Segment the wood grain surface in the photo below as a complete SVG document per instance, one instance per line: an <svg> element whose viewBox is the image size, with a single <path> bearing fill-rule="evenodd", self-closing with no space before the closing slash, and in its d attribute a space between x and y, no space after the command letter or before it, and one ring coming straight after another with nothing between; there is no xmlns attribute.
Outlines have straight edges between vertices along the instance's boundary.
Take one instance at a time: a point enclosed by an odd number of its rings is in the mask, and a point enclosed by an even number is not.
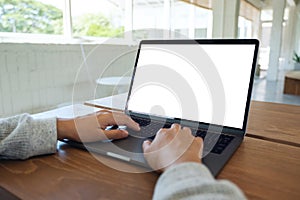
<svg viewBox="0 0 300 200"><path fill-rule="evenodd" d="M246 137L244 141L237 151L221 172L218 178L231 180L241 188L249 199L253 199L257 200L264 199L268 199L273 200L278 199L293 200L300 199L300 148L288 145Z"/></svg>
<svg viewBox="0 0 300 200"><path fill-rule="evenodd" d="M34 157L25 161L10 161L0 160L0 200L8 196L23 199L151 199L159 175L153 172L143 173L129 173L116 170L109 167L107 165L121 166L123 170L141 172L142 168L104 156L92 156L89 152L71 147L64 143L59 142L57 154ZM247 134L244 141L217 178L230 180L237 184L245 193L249 199L300 199L300 107L296 106L252 101L250 111ZM109 164L104 165L104 161Z"/></svg>
<svg viewBox="0 0 300 200"><path fill-rule="evenodd" d="M265 102L252 101L251 103L247 131L247 136L273 141L280 143L287 144L295 146L300 147L300 106L291 105Z"/></svg>
<svg viewBox="0 0 300 200"><path fill-rule="evenodd" d="M60 144L57 154L37 157L24 161L0 161L0 185L7 190L22 199L151 199L158 174L154 173L127 173L118 171L110 168L100 162L86 151L72 148L66 144ZM218 177L220 179L227 179L234 182L243 190L249 199L300 199L299 185L300 175L300 148L253 138L246 138L243 143L227 164ZM139 170L139 167L106 157L101 157L128 168Z"/></svg>
<svg viewBox="0 0 300 200"><path fill-rule="evenodd" d="M87 152L83 150L73 148L66 144L60 144L58 152L54 155L40 156L23 161L0 161L0 185L7 190L22 199L125 199L151 199L155 183L158 177L157 173L128 173L115 170L103 164L97 159ZM111 158L99 156L114 163L122 165L126 168L130 168L137 171L141 168Z"/></svg>

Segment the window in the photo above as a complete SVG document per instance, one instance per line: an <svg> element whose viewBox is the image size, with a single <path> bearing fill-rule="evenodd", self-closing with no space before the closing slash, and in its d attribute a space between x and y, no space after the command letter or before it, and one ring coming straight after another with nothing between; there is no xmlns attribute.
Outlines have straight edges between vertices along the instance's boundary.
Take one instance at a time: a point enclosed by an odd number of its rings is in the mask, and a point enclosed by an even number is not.
<svg viewBox="0 0 300 200"><path fill-rule="evenodd" d="M174 1L173 7L172 10L171 24L173 29L174 30L182 35L184 35L191 38L207 38L212 36L212 10L205 8L198 6L200 5L191 4L181 1Z"/></svg>
<svg viewBox="0 0 300 200"><path fill-rule="evenodd" d="M163 28L164 29L168 29L169 24L166 20L171 16L167 16L169 11L169 7L164 7L164 0L150 1L152 0L133 0L132 21L132 29L134 34L133 35L134 39L157 38L163 38L164 34Z"/></svg>
<svg viewBox="0 0 300 200"><path fill-rule="evenodd" d="M204 38L211 37L212 27L212 12L209 8L200 7L200 4L186 2L181 0L171 0L167 1L161 0L134 0L133 9L133 25L134 35L137 39L142 38L200 38ZM162 31L156 31L152 29L158 29ZM209 1L202 1L205 2L211 2Z"/></svg>
<svg viewBox="0 0 300 200"><path fill-rule="evenodd" d="M240 13L238 25L238 37L241 38L249 38L258 37L260 22L260 10L245 0L241 0L240 5Z"/></svg>
<svg viewBox="0 0 300 200"><path fill-rule="evenodd" d="M26 33L31 33L54 34L62 34L63 28L63 13L61 9L52 5L45 3L48 1L26 0L0 0L0 32ZM61 4L61 0L51 0L58 5Z"/></svg>
<svg viewBox="0 0 300 200"><path fill-rule="evenodd" d="M115 1L101 0L71 0L71 9L73 36L83 36L106 37L123 37L124 27L124 9L122 5L114 2Z"/></svg>
<svg viewBox="0 0 300 200"><path fill-rule="evenodd" d="M39 38L38 42L43 42L48 43L49 41L66 43L79 41L75 39L90 41L96 41L102 38L124 38L126 31L131 31L134 33L129 37L134 40L140 39L157 38L204 38L211 37L212 33L212 19L211 0L199 0L195 1L177 0L83 0L0 0L0 41L7 42L7 38L12 38L12 40L18 37L20 41L26 42L33 42Z"/></svg>
<svg viewBox="0 0 300 200"><path fill-rule="evenodd" d="M253 23L252 21L240 16L239 15L238 28L238 34L239 38L251 38L252 36L252 23Z"/></svg>

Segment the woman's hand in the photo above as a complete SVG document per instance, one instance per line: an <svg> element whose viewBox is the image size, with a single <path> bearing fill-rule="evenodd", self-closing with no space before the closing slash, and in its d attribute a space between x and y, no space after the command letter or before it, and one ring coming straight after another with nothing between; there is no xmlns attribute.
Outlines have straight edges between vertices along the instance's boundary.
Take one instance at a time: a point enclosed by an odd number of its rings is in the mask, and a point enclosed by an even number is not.
<svg viewBox="0 0 300 200"><path fill-rule="evenodd" d="M203 142L202 138L193 136L190 129L185 127L183 128L178 124L174 124L168 129L160 129L152 142L146 139L143 144L144 156L150 166L155 170L164 171L170 167L180 163L189 162L194 162L201 163L202 152L203 148Z"/></svg>
<svg viewBox="0 0 300 200"><path fill-rule="evenodd" d="M128 136L128 132L125 130L121 130L117 129L113 130L105 130L107 126L114 125L124 125L134 130L140 130L139 125L135 122L128 116L123 113L119 112L114 112L106 110L101 110L101 111L88 115L80 117L77 117L73 119L63 119L57 118L57 136L59 140L68 139L80 142L91 142L100 140L111 139L119 139L124 138Z"/></svg>

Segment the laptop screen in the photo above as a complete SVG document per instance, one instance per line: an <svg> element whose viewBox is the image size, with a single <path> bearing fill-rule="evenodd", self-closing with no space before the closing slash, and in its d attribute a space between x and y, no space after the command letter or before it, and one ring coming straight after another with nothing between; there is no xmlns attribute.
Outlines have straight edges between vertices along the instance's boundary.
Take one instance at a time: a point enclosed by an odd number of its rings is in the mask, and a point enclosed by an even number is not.
<svg viewBox="0 0 300 200"><path fill-rule="evenodd" d="M151 42L141 43L137 57L133 81L131 86L130 95L127 104L127 110L132 112L170 118L177 118L194 121L231 127L240 129L243 128L250 82L252 69L255 61L255 44L251 43L204 43L194 41L185 43L184 40L180 42L162 43L156 42L152 45Z"/></svg>

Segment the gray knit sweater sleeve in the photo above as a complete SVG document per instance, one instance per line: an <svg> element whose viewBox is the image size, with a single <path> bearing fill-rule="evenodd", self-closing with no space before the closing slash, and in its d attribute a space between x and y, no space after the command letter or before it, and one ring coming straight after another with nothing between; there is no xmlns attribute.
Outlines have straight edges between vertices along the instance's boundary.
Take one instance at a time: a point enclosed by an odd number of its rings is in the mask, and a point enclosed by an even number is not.
<svg viewBox="0 0 300 200"><path fill-rule="evenodd" d="M231 182L224 180L215 180L209 171L203 164L193 163L183 163L169 169L161 175L156 185L153 200L171 200L187 199L204 200L210 199L233 200L237 200L246 199L246 198L241 190Z"/></svg>
<svg viewBox="0 0 300 200"><path fill-rule="evenodd" d="M42 119L36 119L32 118L29 114L23 114L8 118L0 119L0 159L24 159L28 158L32 156L53 153L56 151L57 134L56 127L56 118Z"/></svg>

